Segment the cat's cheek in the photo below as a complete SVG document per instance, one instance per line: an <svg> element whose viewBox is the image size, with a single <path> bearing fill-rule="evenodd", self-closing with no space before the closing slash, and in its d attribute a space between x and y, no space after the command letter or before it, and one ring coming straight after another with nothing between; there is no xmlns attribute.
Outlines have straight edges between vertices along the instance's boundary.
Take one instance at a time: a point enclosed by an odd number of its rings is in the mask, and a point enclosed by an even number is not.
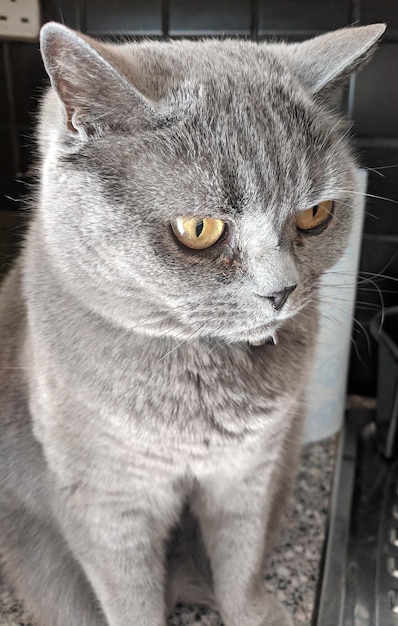
<svg viewBox="0 0 398 626"><path fill-rule="evenodd" d="M323 265L323 261L328 255L328 251L332 246L330 240L330 230L326 228L324 231L317 234L310 235L310 234L298 232L295 241L295 252L299 262L307 262L310 266L316 263L320 273L324 270Z"/></svg>

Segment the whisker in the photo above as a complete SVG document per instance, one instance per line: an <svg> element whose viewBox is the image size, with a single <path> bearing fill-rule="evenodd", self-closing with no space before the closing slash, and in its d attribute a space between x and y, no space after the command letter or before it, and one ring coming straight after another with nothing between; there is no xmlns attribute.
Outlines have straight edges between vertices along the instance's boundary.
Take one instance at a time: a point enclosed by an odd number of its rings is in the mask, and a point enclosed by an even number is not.
<svg viewBox="0 0 398 626"><path fill-rule="evenodd" d="M393 258L388 261L388 262L381 271L377 273L364 271L359 269L357 283L358 285L369 282L373 283L372 279L377 278L398 282L398 278L382 273L389 265L394 259L398 253L395 253ZM345 270L344 272L338 271L328 270L327 274L330 276L336 275L337 276L344 276L344 275L356 277L357 273L353 271ZM331 286L327 284L322 284L322 288L325 287ZM345 286L345 282L339 285Z"/></svg>
<svg viewBox="0 0 398 626"><path fill-rule="evenodd" d="M322 303L332 304L336 302L345 303L351 304L352 300L349 298L339 297L332 294L330 296L326 295L327 296L322 297ZM360 300L356 300L353 304L359 308L366 309L366 308L378 310L380 309L380 305L376 303L372 302L364 301Z"/></svg>
<svg viewBox="0 0 398 626"><path fill-rule="evenodd" d="M397 294L397 291L395 290L381 289L381 292L384 294ZM375 292L374 291L374 289L367 288L367 287L360 286L357 288L361 291Z"/></svg>
<svg viewBox="0 0 398 626"><path fill-rule="evenodd" d="M365 197L376 199L384 200L398 205L398 201L385 197L365 192L361 192L352 190L348 190L339 188L334 191L339 192L358 195Z"/></svg>
<svg viewBox="0 0 398 626"><path fill-rule="evenodd" d="M366 274L370 276L375 278L379 278L393 281L394 282L398 282L398 278L380 273L375 274L375 273L370 272L366 272L362 270L361 269L361 274ZM371 279L370 278L366 278L367 281L371 281ZM365 281L365 276L364 279Z"/></svg>
<svg viewBox="0 0 398 626"><path fill-rule="evenodd" d="M398 164L392 164L394 165L380 166L374 169L372 168L367 167L363 168L366 169L370 171L375 171L373 172L379 173L378 170L380 170L394 168L398 167Z"/></svg>
<svg viewBox="0 0 398 626"><path fill-rule="evenodd" d="M359 309L364 310L370 310L379 311L381 307L377 304L363 301L357 301L355 306Z"/></svg>
<svg viewBox="0 0 398 626"><path fill-rule="evenodd" d="M158 363L165 359L167 357L174 352L180 347L184 344L188 342L191 338L195 336L195 334L199 333L200 331L203 327L203 325L197 330L195 329L192 333L185 338L168 352L160 358L157 362Z"/></svg>
<svg viewBox="0 0 398 626"><path fill-rule="evenodd" d="M354 316L350 319L353 323L358 325L360 328L355 328L354 324L352 327L352 332L358 333L362 331L366 339L368 353L370 353L370 340L369 335L366 329L362 323ZM321 314L327 319L337 325L340 326L342 322L339 318L330 313L330 311L322 311L321 309ZM353 344L355 346L355 350L359 360L362 362L354 337L351 334L350 340ZM345 312L343 308L336 306L336 310L344 313ZM322 304L322 299L319 303Z"/></svg>
<svg viewBox="0 0 398 626"><path fill-rule="evenodd" d="M379 220L380 218L380 216L374 214L367 210L365 212L366 216L370 217L374 219Z"/></svg>
<svg viewBox="0 0 398 626"><path fill-rule="evenodd" d="M372 172L384 178L385 178L385 175L378 171L379 170L374 168L368 167L362 167L367 171ZM378 168L381 169L383 168Z"/></svg>

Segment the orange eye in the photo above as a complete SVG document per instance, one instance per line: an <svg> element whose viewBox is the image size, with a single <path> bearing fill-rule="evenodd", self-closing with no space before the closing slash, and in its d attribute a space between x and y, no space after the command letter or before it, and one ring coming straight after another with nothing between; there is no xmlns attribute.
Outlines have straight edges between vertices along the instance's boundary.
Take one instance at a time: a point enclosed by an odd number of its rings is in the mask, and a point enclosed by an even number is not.
<svg viewBox="0 0 398 626"><path fill-rule="evenodd" d="M327 200L321 202L318 204L299 213L296 218L296 224L298 229L302 231L309 231L314 230L321 226L326 224L331 218L333 214L334 202L331 200Z"/></svg>
<svg viewBox="0 0 398 626"><path fill-rule="evenodd" d="M225 223L221 220L213 218L200 218L189 216L179 217L172 221L171 226L176 238L184 245L189 248L199 250L208 248L215 244L221 237L225 228Z"/></svg>

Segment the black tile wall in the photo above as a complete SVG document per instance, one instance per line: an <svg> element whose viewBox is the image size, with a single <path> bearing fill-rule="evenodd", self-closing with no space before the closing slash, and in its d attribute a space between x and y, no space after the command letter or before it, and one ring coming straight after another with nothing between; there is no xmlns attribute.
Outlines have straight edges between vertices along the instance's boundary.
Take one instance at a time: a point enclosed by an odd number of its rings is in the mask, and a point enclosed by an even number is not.
<svg viewBox="0 0 398 626"><path fill-rule="evenodd" d="M369 234L365 232L363 238L357 291L356 308L354 318L350 364L349 392L363 395L375 396L377 391L376 379L377 375L376 361L377 357L377 345L369 330L371 318L382 308L397 305L398 257L398 235L393 233Z"/></svg>
<svg viewBox="0 0 398 626"><path fill-rule="evenodd" d="M368 190L369 196L366 209L365 228L365 233L384 235L387 230L389 234L398 235L398 141L396 147L380 147L369 145L362 145L358 150L360 160L368 169Z"/></svg>
<svg viewBox="0 0 398 626"><path fill-rule="evenodd" d="M18 126L18 140L19 162L19 166L20 178L29 182L32 177L32 173L37 151L36 140L34 132L34 125L30 124L25 126Z"/></svg>
<svg viewBox="0 0 398 626"><path fill-rule="evenodd" d="M258 29L260 34L266 33L276 34L296 32L314 33L341 28L349 24L351 20L351 5L349 0L305 0L276 0L272 2L265 0L261 0L259 7L259 24Z"/></svg>
<svg viewBox="0 0 398 626"><path fill-rule="evenodd" d="M66 24L72 28L86 31L85 24L85 3L79 2L79 0L69 0L67 1L59 2L57 8L53 11L53 15L48 18Z"/></svg>
<svg viewBox="0 0 398 626"><path fill-rule="evenodd" d="M1 159L0 176L0 185L2 190L9 189L13 184L13 179L15 175L15 165L11 147L12 141L12 133L11 129L5 126L0 126L0 144L3 148L4 155ZM6 154L8 158L4 158Z"/></svg>
<svg viewBox="0 0 398 626"><path fill-rule="evenodd" d="M398 235L391 233L385 233L381 235L375 235L364 233L360 264L360 274L358 294L358 319L367 324L372 316L374 308L393 306L397 301L397 287L388 277L398 277Z"/></svg>
<svg viewBox="0 0 398 626"><path fill-rule="evenodd" d="M8 92L7 87L6 64L5 51L3 46L0 52L0 83L3 87L2 89L0 101L0 120L3 120L3 124L7 120L8 122Z"/></svg>
<svg viewBox="0 0 398 626"><path fill-rule="evenodd" d="M185 0L170 0L169 5L169 27L171 35L207 35L216 34L220 35L243 34L250 34L251 20L250 3L245 3L240 0L226 0L219 2L214 2L214 0L191 0L188 2Z"/></svg>
<svg viewBox="0 0 398 626"><path fill-rule="evenodd" d="M259 39L274 37L290 41L301 40L316 34L355 23L387 22L388 29L373 60L350 84L349 113L352 118L358 156L361 163L369 169L369 194L361 261L363 275L358 293L356 316L358 323L354 331L356 347L352 354L350 373L350 390L357 393L373 393L375 389L375 345L366 337L370 317L381 306L378 288L383 290L384 304L398 304L398 240L398 0L133 0L41 0L43 22L53 19L94 35L117 37L124 35L166 37L221 35L241 36ZM0 208L6 208L12 213L19 203L8 198L18 198L23 189L23 180L29 180L31 164L35 150L29 130L37 103L37 96L46 81L38 51L38 44L0 43L0 155L2 166L0 170ZM393 280L382 278L379 273L391 276Z"/></svg>
<svg viewBox="0 0 398 626"><path fill-rule="evenodd" d="M398 82L397 78L398 62L398 43L382 43L369 64L356 76L355 83L353 116L355 121L355 133L360 136L385 137L393 137L398 139Z"/></svg>
<svg viewBox="0 0 398 626"><path fill-rule="evenodd" d="M350 356L349 373L349 386L348 391L352 394L359 394L364 396L375 397L377 393L377 362L378 346L370 334L369 326L359 321L359 323L354 321L352 337L352 347Z"/></svg>
<svg viewBox="0 0 398 626"><path fill-rule="evenodd" d="M87 32L94 34L105 35L121 34L144 35L162 35L162 11L161 0L134 0L134 10L132 10L131 0L117 0L113 2L109 2L109 0L86 0L86 11L85 15Z"/></svg>
<svg viewBox="0 0 398 626"><path fill-rule="evenodd" d="M38 50L38 44L15 42L10 45L10 59L12 70L12 75L14 86L14 93L15 115L17 124L25 126L32 125L33 121L32 113L36 110L40 93L41 92L40 85L46 75Z"/></svg>
<svg viewBox="0 0 398 626"><path fill-rule="evenodd" d="M387 23L388 29L386 34L386 38L398 38L398 3L394 0L362 0L360 7L360 23L365 24L383 22Z"/></svg>

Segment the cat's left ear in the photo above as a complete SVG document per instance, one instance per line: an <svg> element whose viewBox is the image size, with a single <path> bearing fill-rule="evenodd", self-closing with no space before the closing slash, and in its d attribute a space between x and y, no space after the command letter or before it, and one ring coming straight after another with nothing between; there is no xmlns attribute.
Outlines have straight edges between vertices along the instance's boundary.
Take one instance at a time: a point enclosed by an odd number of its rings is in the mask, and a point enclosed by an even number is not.
<svg viewBox="0 0 398 626"><path fill-rule="evenodd" d="M307 89L314 95L330 90L342 84L370 58L380 37L385 32L386 24L374 24L367 26L346 28L319 36L302 43L287 45L284 52L288 54L289 63L294 72Z"/></svg>

